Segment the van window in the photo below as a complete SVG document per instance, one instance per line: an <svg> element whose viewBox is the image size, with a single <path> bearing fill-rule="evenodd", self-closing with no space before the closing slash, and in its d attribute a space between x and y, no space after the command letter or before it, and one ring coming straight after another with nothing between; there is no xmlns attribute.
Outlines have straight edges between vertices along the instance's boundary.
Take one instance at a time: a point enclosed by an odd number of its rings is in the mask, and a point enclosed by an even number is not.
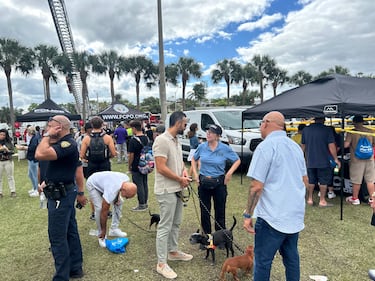
<svg viewBox="0 0 375 281"><path fill-rule="evenodd" d="M214 120L207 114L202 114L201 123L201 129L205 131L208 126L212 124L215 124Z"/></svg>
<svg viewBox="0 0 375 281"><path fill-rule="evenodd" d="M219 123L223 128L223 129L232 130L238 130L242 128L241 119L242 121L242 112L237 110L238 111L217 111L213 112ZM252 129L259 128L259 124L260 120L245 120L243 128L248 129Z"/></svg>

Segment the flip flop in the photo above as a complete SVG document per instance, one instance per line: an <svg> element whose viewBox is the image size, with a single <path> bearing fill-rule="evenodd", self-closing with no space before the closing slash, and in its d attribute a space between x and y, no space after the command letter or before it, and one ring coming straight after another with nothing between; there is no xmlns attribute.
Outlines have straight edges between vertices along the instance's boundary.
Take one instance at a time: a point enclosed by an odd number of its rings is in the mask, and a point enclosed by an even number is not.
<svg viewBox="0 0 375 281"><path fill-rule="evenodd" d="M319 207L322 208L333 207L334 205L330 203L325 204L327 205L323 205L319 204Z"/></svg>

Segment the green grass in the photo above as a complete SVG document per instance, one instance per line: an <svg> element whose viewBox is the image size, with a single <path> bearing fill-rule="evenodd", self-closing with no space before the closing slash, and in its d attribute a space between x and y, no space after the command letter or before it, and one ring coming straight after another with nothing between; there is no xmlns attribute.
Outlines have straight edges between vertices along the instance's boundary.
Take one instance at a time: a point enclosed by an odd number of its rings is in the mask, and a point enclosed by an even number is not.
<svg viewBox="0 0 375 281"><path fill-rule="evenodd" d="M310 280L309 275L325 275L331 280L342 281L367 280L367 270L375 267L373 255L374 228L370 226L371 208L363 204L359 206L351 206L344 204L344 220L340 220L340 197L333 200L335 207L326 209L322 209L315 206L306 208L305 230L301 232L299 246L301 261L301 281ZM15 176L18 198L10 198L6 178L2 179L4 196L0 201L0 280L11 281L38 281L51 280L54 272L53 259L49 250L47 227L47 210L39 208L39 198L29 198L27 191L32 187L27 175L27 161L15 161ZM95 229L95 222L89 220L90 208L86 207L77 211L77 219L83 248L85 277L81 279L89 281L116 280L165 280L156 273L155 228L148 232L148 226L150 219L148 212L130 212L131 207L135 207L138 201L134 198L125 202L121 226L122 230L126 231L130 240L126 253L117 255L99 247L96 238L89 235L90 229ZM180 235L180 248L194 255L192 262L169 262L170 266L178 273L178 280L218 280L222 263L225 259L225 251L216 250L217 266L211 266L209 261L204 260L205 251L200 251L197 245L189 245L189 236L199 228L193 199L191 197L185 210ZM243 249L249 244L253 244L253 237L242 229L242 214L247 198L249 180L245 177L241 186L240 175L236 173L228 187L227 224L232 225L232 215L236 216L238 223L234 230L234 241ZM285 280L281 258L277 254L273 264L271 280ZM152 212L158 212L158 207L153 194L153 173L149 179L150 186L149 205ZM113 170L127 171L125 165L113 164ZM252 280L252 277L240 276L241 280ZM194 197L196 204L198 199ZM237 249L234 253L239 254Z"/></svg>

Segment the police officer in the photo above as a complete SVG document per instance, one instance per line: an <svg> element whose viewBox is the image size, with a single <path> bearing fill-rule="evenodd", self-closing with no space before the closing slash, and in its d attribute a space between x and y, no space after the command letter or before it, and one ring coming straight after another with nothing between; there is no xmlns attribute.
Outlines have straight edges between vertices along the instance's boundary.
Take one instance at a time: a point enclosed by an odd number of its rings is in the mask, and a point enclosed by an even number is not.
<svg viewBox="0 0 375 281"><path fill-rule="evenodd" d="M46 132L37 148L35 155L36 160L48 160L46 172L47 186L43 189L48 199L48 231L51 248L55 263L55 268L56 272L52 280L55 281L67 281L71 278L80 278L84 275L82 268L82 250L75 215L75 209L74 204L76 199L83 207L86 203L86 199L84 195L83 176L82 169L77 169L78 155L77 145L69 131L70 127L70 120L66 117L61 115L57 115L49 119ZM75 180L77 170L81 171L80 176Z"/></svg>

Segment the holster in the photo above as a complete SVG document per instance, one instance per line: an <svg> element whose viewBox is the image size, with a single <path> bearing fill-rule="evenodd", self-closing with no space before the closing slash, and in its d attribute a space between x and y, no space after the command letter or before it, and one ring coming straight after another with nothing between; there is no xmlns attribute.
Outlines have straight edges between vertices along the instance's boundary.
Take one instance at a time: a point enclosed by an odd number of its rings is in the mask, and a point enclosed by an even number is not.
<svg viewBox="0 0 375 281"><path fill-rule="evenodd" d="M67 192L66 188L63 183L57 183L59 184L53 183L48 183L44 189L43 190L45 194L46 198L54 200L59 200L67 195Z"/></svg>

